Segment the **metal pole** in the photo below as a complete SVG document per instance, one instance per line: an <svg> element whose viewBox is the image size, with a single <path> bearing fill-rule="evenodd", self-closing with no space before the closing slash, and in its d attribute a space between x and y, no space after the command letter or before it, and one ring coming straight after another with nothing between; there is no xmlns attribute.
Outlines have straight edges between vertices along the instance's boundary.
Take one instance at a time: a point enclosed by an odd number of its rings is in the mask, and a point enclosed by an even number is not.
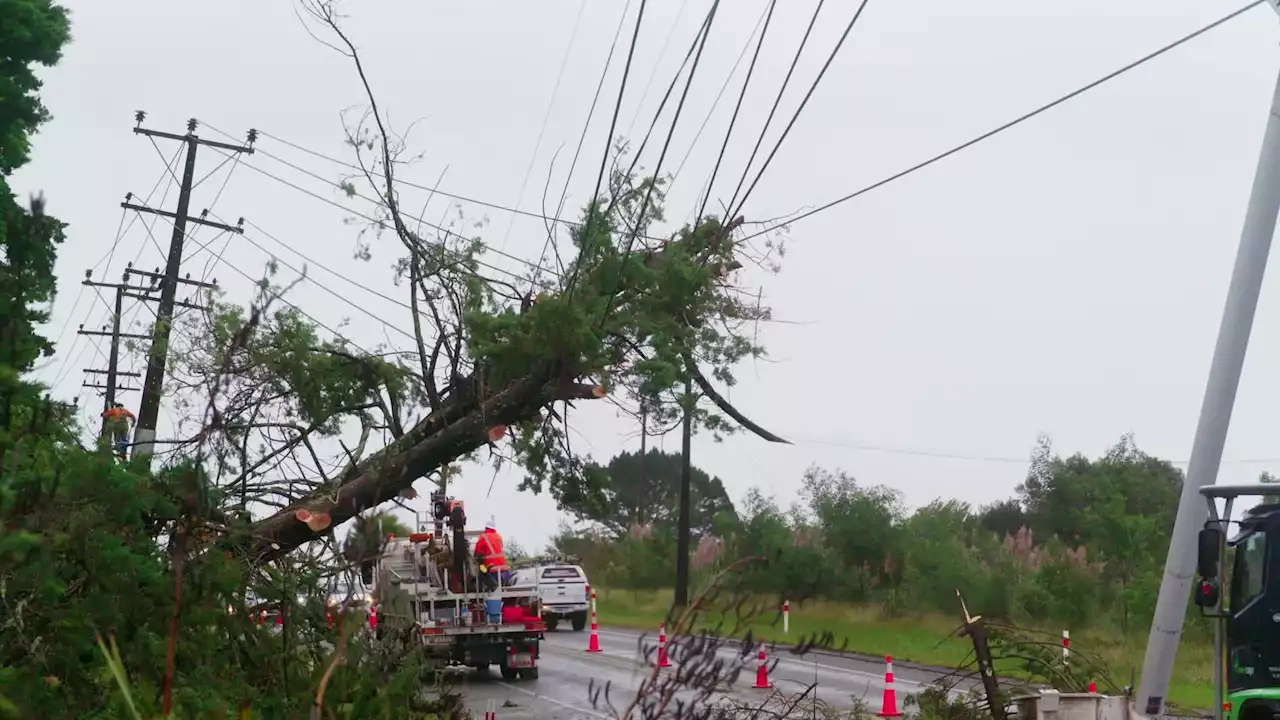
<svg viewBox="0 0 1280 720"><path fill-rule="evenodd" d="M1196 540L1207 513L1199 488L1214 484L1221 458L1280 207L1280 80L1278 76L1213 358L1179 505L1145 656L1137 698L1142 699L1147 716L1162 716L1184 620L1196 561Z"/></svg>
<svg viewBox="0 0 1280 720"><path fill-rule="evenodd" d="M1214 689L1214 712L1213 717L1217 720L1224 720L1223 666L1224 662L1223 641L1223 625L1225 620L1221 618L1215 618L1213 622L1214 626L1214 671L1213 675ZM1220 597L1216 611L1219 615L1222 611L1222 603ZM1223 589L1220 584L1219 588L1220 596Z"/></svg>

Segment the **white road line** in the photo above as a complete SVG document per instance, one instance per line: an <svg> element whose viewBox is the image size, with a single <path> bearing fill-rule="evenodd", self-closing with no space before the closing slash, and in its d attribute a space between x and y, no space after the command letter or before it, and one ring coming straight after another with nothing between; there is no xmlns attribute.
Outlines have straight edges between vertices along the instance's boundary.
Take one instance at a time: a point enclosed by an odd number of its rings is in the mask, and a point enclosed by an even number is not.
<svg viewBox="0 0 1280 720"><path fill-rule="evenodd" d="M884 673L875 673L798 659L773 656L782 664L786 664L793 667L798 666L806 669L819 668L839 674L850 675L856 675L884 682ZM633 645L639 636L627 633L600 630L598 634L631 639ZM923 687L929 683L926 683L895 678L896 684ZM739 656L739 651L726 647L719 648L721 653L731 653ZM656 636L653 641L656 647ZM642 662L638 658L635 662Z"/></svg>
<svg viewBox="0 0 1280 720"><path fill-rule="evenodd" d="M608 720L608 716L579 706L552 698L499 680L496 684L517 692L560 706L573 711L583 713L604 720Z"/></svg>
<svg viewBox="0 0 1280 720"><path fill-rule="evenodd" d="M778 665L785 665L792 670L800 669L809 670L816 668L837 675L854 675L881 682L885 679L883 673L875 673L793 658L777 657ZM921 682L895 677L896 685L922 690L932 684L932 681ZM598 634L630 639L632 646L636 644L641 634L599 630ZM947 693L953 700L964 696L965 691L953 688ZM719 652L737 656L740 652L723 646ZM645 666L643 658L637 657L630 660L638 665ZM606 650L603 655L608 656L613 654ZM656 647L656 635L653 640Z"/></svg>

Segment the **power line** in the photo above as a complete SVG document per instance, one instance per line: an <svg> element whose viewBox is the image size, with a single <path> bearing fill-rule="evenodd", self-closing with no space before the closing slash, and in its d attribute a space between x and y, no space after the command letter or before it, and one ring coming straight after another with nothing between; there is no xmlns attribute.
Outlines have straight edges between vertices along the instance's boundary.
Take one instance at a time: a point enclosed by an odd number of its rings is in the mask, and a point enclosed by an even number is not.
<svg viewBox="0 0 1280 720"><path fill-rule="evenodd" d="M701 37L685 87L675 110L669 131L653 171L653 178L660 177L661 167L669 149L677 126L708 40L720 0L715 0L707 16ZM634 229L630 235L623 256L624 264L631 253L635 242L644 224L644 217L649 205L656 182L652 182L648 184L634 222ZM607 317L617 296L622 280L622 273L619 272L617 282L606 303L605 310L600 320L602 324Z"/></svg>
<svg viewBox="0 0 1280 720"><path fill-rule="evenodd" d="M696 216L695 223L705 214L705 209L710 197L712 187L722 162L753 74L776 6L776 0L771 0L767 10L767 15L764 21L764 27L754 53L729 125L712 173L706 187L706 193Z"/></svg>
<svg viewBox="0 0 1280 720"><path fill-rule="evenodd" d="M538 269L535 273L535 282L539 279L542 267L554 236L554 226L562 222L561 217L568 194L568 190L586 138L600 96L619 41L632 0L627 0L620 17L613 41L594 94L593 99L573 156L557 206L554 218L546 218L549 223L547 227L547 237L538 258ZM557 250L555 257L556 263L560 268L560 275L563 275L564 269Z"/></svg>
<svg viewBox="0 0 1280 720"><path fill-rule="evenodd" d="M523 210L493 202L449 192L439 188L397 178L397 184L438 194L459 201L561 225L580 227L582 223L531 211ZM355 171L363 171L359 166L308 148L260 130L260 137L276 141L299 151ZM296 165L270 152L256 148L256 153L290 167L305 172ZM229 137L227 133L218 130L207 123L202 123L207 127ZM595 104L593 101L592 112Z"/></svg>
<svg viewBox="0 0 1280 720"><path fill-rule="evenodd" d="M255 278L224 258L221 262L229 268L237 273L275 299L283 303L323 329L329 332L339 339L350 344L355 348L368 355L373 354L345 336L317 319L286 299L279 293L263 285L260 278ZM169 217L159 216L171 225L175 224ZM247 163L242 163L249 167L253 167Z"/></svg>
<svg viewBox="0 0 1280 720"><path fill-rule="evenodd" d="M787 437L800 444L822 445L846 448L854 450L879 453L939 459L1012 464L1029 464L1030 457L982 455L938 450L909 448L860 442L835 438L808 438L787 433ZM1280 456L1270 458L1243 458L1222 460L1221 464L1226 465L1267 464L1272 463L1280 464ZM1173 465L1187 465L1187 460L1165 460Z"/></svg>
<svg viewBox="0 0 1280 720"><path fill-rule="evenodd" d="M664 58L690 0L683 0L674 20L666 35L664 42L655 61L653 69L637 104L636 112L627 128L625 135L630 138L635 125L641 114L645 100L659 71L662 59Z"/></svg>
<svg viewBox="0 0 1280 720"><path fill-rule="evenodd" d="M103 270L104 275L108 274L117 248L123 238L131 229L138 218L136 214L130 218L128 225L123 225L123 218L126 211L122 209L121 225L118 229L116 237L111 247L92 267L94 271L106 261L108 266ZM173 175L171 168L176 162L181 151L180 147L166 163L167 173L161 175L148 193L146 200L148 202L165 179L167 174L169 178L161 202L167 195L173 184ZM80 289L54 344L55 348L59 345L74 317L76 311L83 296L85 286L81 285ZM56 387L66 375L68 360L80 338L78 334L67 354L63 354L63 361L50 387ZM85 323L80 324L87 324L89 316L94 308L90 307L85 316ZM141 248L134 262L135 264L141 256ZM164 160L163 153L160 158Z"/></svg>
<svg viewBox="0 0 1280 720"><path fill-rule="evenodd" d="M772 15L772 11L776 4L776 0L770 0L769 4L761 15L725 79L700 127L670 181L667 188L668 194L678 178L706 128L724 94L736 73L752 42L760 31L763 24L767 33L768 20ZM749 79L751 72L750 68L747 75ZM754 67L754 59L751 67Z"/></svg>
<svg viewBox="0 0 1280 720"><path fill-rule="evenodd" d="M667 88L642 141L636 150L627 172L629 176L633 173L648 142L657 126L660 116L686 67L696 51L700 46L700 41L704 38L707 31L709 22L714 13L708 13L692 41L680 66L677 70ZM617 198L611 198L611 206L613 202Z"/></svg>
<svg viewBox="0 0 1280 720"><path fill-rule="evenodd" d="M575 21L568 45L565 50L551 95L538 136L515 203L515 208L518 208L522 200L540 148L560 87L567 64L580 27L580 23L587 0L582 0ZM500 247L504 251L515 223L514 214L508 223L508 227Z"/></svg>
<svg viewBox="0 0 1280 720"><path fill-rule="evenodd" d="M821 69L773 148L769 154L749 187L739 200L736 208L727 213L729 217L734 217L739 213L783 143L810 99L825 75L836 56L861 16L869 0L862 0L839 40Z"/></svg>
<svg viewBox="0 0 1280 720"><path fill-rule="evenodd" d="M612 118L594 190L588 202L588 214L586 226L583 230L584 241L582 246L584 250L589 247L586 237L590 235L591 225L598 213L597 204L600 192L600 186L603 180L623 99L633 60L647 0L641 0L633 34L623 72ZM581 257L575 265L573 272L568 282L568 292L571 299L579 270L583 264Z"/></svg>
<svg viewBox="0 0 1280 720"><path fill-rule="evenodd" d="M411 306L343 275L312 259L252 222L245 222L258 232L297 255L304 260L357 287L411 311ZM306 278L312 283L329 294L363 313L372 319L416 342L416 336L389 322L376 313L368 310L347 297L312 278ZM306 277L305 273L266 248L245 233L244 239L270 257L302 277Z"/></svg>
<svg viewBox="0 0 1280 720"><path fill-rule="evenodd" d="M813 14L794 56L790 66L776 97L747 162L743 169L743 173L726 207L733 207L743 183L749 173L753 162L775 115L781 99L787 87L809 38L825 0L818 0Z"/></svg>
<svg viewBox="0 0 1280 720"><path fill-rule="evenodd" d="M355 210L300 186L248 162L241 162L241 165L311 197L382 227L386 227L386 223L371 216ZM447 235L466 241L470 239L442 226L431 223L423 219L407 216ZM536 269L536 264L518 256L495 250L486 244L485 248L497 254ZM524 279L515 273L475 259L477 264L519 280ZM294 168L339 189L344 189L341 185L299 168ZM356 197L377 204L377 201L357 193L351 193Z"/></svg>
<svg viewBox="0 0 1280 720"><path fill-rule="evenodd" d="M1266 0L1255 0L1250 3L1106 75L976 137L863 188L791 218L784 223L778 224L744 237L742 242L767 233L785 225L790 225L863 195L916 172L1014 127L1128 72L1204 34L1262 4Z"/></svg>

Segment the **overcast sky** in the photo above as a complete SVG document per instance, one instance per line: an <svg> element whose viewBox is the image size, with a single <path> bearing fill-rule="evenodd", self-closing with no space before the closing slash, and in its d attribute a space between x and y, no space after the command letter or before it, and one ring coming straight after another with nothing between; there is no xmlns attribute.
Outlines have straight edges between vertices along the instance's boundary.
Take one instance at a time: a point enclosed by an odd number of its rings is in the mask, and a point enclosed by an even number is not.
<svg viewBox="0 0 1280 720"><path fill-rule="evenodd" d="M736 501L753 485L790 503L811 463L900 489L913 507L944 495L980 503L1008 496L1023 478L1035 436L1047 432L1060 452L1098 454L1130 430L1146 452L1182 462L1190 447L1280 55L1276 15L1262 5L1208 34L1029 122L920 172L793 225L782 274L749 276L779 319L758 329L772 359L742 366L731 399L748 415L796 444L776 447L753 437L694 440L694 463L723 480ZM95 277L114 282L129 259L145 269L161 265L171 226L130 223L112 254L126 191L146 197L179 145L132 135L133 111L147 110L147 127L181 133L192 116L211 140L260 129L259 148L301 166L320 180L260 155L218 170L197 189L191 208L253 223L241 238L199 229L187 249L186 271L213 278L243 302L272 251L311 277L287 297L308 313L363 346L411 347L409 312L316 267L316 262L390 295L395 240L375 241L370 262L352 260L357 240L342 211L255 171L254 166L363 213L370 208L333 188L344 168L281 143L280 139L349 162L340 112L365 105L350 62L310 38L288 2L70 1L74 38L41 94L55 117L34 140L33 160L14 180L18 192L44 190L50 211L71 225L58 262L60 289L52 326L60 357L40 374L64 399L78 394L84 368L106 363L74 328L105 323L107 306L77 284L101 257ZM1243 0L872 1L743 212L752 221L826 203L986 131L1241 7ZM402 177L440 188L451 193L537 213L548 172L557 197L623 10L623 0L508 2L365 0L349 3L347 29L361 49L376 94L397 129L420 119L408 142L424 159ZM696 144L693 139L765 8L766 0L732 0L721 8L664 168L673 172L693 146L669 197L669 218L682 223L710 173L748 61L743 63ZM1271 279L1265 285L1220 480L1244 482L1280 465L1272 419L1280 391L1273 369L1280 360L1280 295ZM712 0L649 0L619 122L638 142ZM780 4L713 196L730 196L816 3L792 0ZM476 517L494 514L510 539L538 548L557 528L553 501L517 494L515 476L479 466L455 486ZM765 147L789 118L857 4L827 2ZM489 244L519 258L537 258L545 236L542 221L463 202ZM599 460L638 446L634 426L604 402L579 410L573 443ZM590 193L605 141L636 0L569 193L574 216ZM201 149L197 178L217 169L223 157ZM534 152L565 52L573 44L535 157ZM420 208L427 193L406 188L405 205ZM519 273L519 261L494 255L491 264ZM448 209L438 196L427 209L434 222ZM677 433L654 443L679 451ZM256 227L311 258L309 264ZM656 162L656 141L642 162Z"/></svg>

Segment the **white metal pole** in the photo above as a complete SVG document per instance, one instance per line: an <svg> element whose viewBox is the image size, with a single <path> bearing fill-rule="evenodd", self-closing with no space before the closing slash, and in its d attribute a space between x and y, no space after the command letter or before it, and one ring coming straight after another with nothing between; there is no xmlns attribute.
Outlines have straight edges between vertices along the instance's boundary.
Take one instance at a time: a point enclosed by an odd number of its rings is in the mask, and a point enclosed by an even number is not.
<svg viewBox="0 0 1280 720"><path fill-rule="evenodd" d="M1278 76L1217 340L1170 545L1147 647L1137 696L1143 712L1151 717L1162 716L1182 630L1197 557L1197 534L1208 512L1198 490L1215 483L1231 416L1280 206L1280 80Z"/></svg>

